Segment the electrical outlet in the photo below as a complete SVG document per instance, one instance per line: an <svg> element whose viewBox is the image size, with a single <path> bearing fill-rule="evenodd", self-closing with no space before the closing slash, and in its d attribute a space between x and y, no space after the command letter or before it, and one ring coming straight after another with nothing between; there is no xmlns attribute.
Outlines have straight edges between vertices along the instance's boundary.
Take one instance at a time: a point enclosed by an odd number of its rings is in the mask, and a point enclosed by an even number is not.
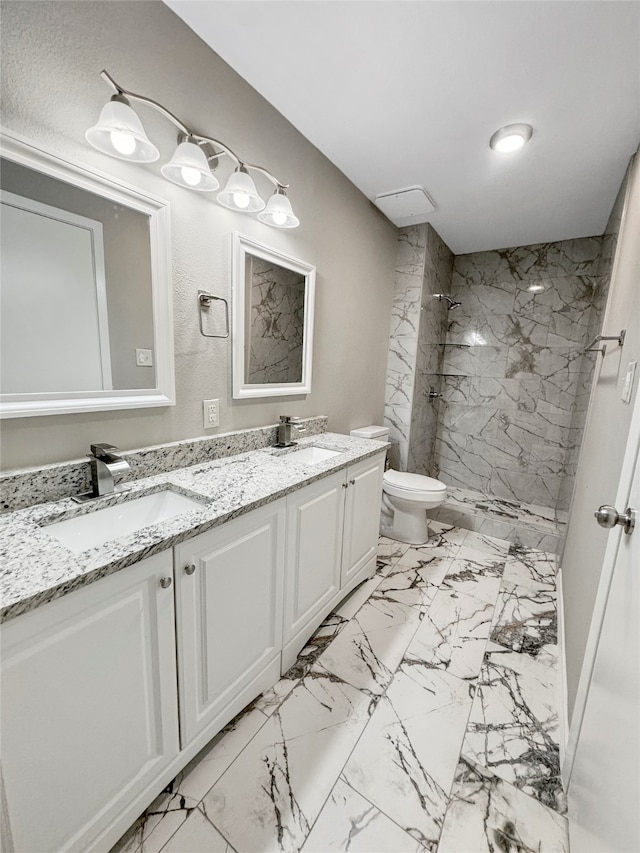
<svg viewBox="0 0 640 853"><path fill-rule="evenodd" d="M207 400L203 401L203 412L204 428L207 429L217 427L219 426L219 399L215 399L213 400Z"/></svg>

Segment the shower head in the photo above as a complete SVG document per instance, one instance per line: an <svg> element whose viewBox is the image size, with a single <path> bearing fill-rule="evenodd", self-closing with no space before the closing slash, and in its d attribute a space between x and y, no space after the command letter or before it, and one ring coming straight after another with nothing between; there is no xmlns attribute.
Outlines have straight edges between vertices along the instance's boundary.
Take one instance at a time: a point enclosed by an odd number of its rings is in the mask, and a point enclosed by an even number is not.
<svg viewBox="0 0 640 853"><path fill-rule="evenodd" d="M458 307L462 305L462 303L458 301L455 301L445 294L437 293L439 294L433 294L434 299L437 297L441 302L444 298L448 304L448 310Z"/></svg>

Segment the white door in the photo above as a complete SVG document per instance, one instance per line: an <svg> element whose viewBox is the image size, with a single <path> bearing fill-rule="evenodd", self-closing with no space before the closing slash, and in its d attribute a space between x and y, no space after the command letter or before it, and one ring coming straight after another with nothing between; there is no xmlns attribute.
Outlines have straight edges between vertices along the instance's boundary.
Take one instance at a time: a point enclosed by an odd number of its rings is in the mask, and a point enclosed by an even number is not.
<svg viewBox="0 0 640 853"><path fill-rule="evenodd" d="M209 726L212 736L249 702L278 679L282 632L282 585L283 581L285 504L284 498L178 545L175 550L177 613L177 636L181 737L183 748L195 737ZM269 675L269 666L273 663L273 675Z"/></svg>
<svg viewBox="0 0 640 853"><path fill-rule="evenodd" d="M571 849L577 853L638 853L640 846L640 516L640 456L640 395L636 393L636 400L620 485L616 498L616 509L624 514L628 507L635 509L635 529L627 535L619 525L611 529L578 691L567 756L569 819Z"/></svg>

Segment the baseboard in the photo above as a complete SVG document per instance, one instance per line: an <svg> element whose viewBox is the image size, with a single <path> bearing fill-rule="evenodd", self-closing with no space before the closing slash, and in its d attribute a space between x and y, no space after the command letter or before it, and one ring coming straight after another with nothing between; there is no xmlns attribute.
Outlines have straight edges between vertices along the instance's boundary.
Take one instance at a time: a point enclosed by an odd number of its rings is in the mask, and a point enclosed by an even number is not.
<svg viewBox="0 0 640 853"><path fill-rule="evenodd" d="M557 612L558 650L558 671L557 694L558 722L560 761L560 765L563 778L562 780L566 790L568 780L564 778L564 769L569 730L568 707L568 698L565 645L564 615L562 577L562 570L560 568L556 577L557 600L556 598Z"/></svg>

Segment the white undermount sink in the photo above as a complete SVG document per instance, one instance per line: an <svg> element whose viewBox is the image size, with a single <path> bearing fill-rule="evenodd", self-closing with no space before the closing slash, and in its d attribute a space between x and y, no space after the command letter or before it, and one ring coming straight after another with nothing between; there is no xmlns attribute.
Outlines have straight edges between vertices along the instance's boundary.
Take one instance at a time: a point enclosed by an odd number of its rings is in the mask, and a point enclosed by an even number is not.
<svg viewBox="0 0 640 853"><path fill-rule="evenodd" d="M44 531L74 553L80 553L121 537L203 506L203 502L170 490L166 489L154 493L127 500L112 506L96 508L89 512L43 526Z"/></svg>
<svg viewBox="0 0 640 853"><path fill-rule="evenodd" d="M288 457L293 461L308 464L317 464L325 461L333 457L340 455L341 452L315 446L310 446L295 451Z"/></svg>

